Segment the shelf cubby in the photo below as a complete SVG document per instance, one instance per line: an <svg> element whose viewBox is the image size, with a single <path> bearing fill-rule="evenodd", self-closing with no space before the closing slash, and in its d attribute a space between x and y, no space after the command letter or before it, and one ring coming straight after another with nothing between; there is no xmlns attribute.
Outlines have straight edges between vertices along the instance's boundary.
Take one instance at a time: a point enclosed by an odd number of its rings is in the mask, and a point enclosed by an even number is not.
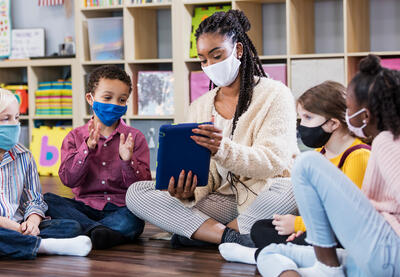
<svg viewBox="0 0 400 277"><path fill-rule="evenodd" d="M128 110L128 114L134 118L139 119L149 117L145 116L138 115L138 86L137 88L138 80L138 73L141 71L173 71L173 64L169 62L167 63L140 63L138 61L134 63L128 63L126 70L130 75L132 79L132 86L133 84L132 95L130 101L132 108L131 110ZM157 117L159 116L154 116Z"/></svg>
<svg viewBox="0 0 400 277"><path fill-rule="evenodd" d="M234 7L243 11L249 19L251 24L251 29L248 34L256 48L257 51L260 56L266 56L285 55L287 51L286 48L287 35L286 30L286 1L278 0L242 0L240 1L235 1Z"/></svg>
<svg viewBox="0 0 400 277"><path fill-rule="evenodd" d="M172 58L172 36L171 13L171 5L148 5L136 5L128 6L124 18L124 25L127 30L129 30L129 35L125 36L125 55L127 60L167 59Z"/></svg>
<svg viewBox="0 0 400 277"><path fill-rule="evenodd" d="M343 0L288 0L288 4L289 38L289 55L306 54L337 53L344 53Z"/></svg>
<svg viewBox="0 0 400 277"><path fill-rule="evenodd" d="M77 54L80 58L82 62L100 62L98 61L94 61L93 57L91 57L90 52L90 47L88 27L88 19L100 18L113 17L123 17L124 11L122 7L108 7L94 8L90 7L92 8L87 8L80 10L81 17L79 15L79 20L77 24L79 26L77 34L80 38L80 43L82 43L82 46L77 48ZM99 61L102 62L107 62L105 61Z"/></svg>
<svg viewBox="0 0 400 277"><path fill-rule="evenodd" d="M168 124L172 124L174 121L171 119L135 119L130 121L130 125L135 128L141 131L145 137L149 147L150 155L150 167L151 171L156 171L157 152L157 148L159 136L159 129L161 125Z"/></svg>
<svg viewBox="0 0 400 277"><path fill-rule="evenodd" d="M350 53L365 52L374 51L372 52L397 51L400 49L400 18L398 14L400 10L400 2L396 0L387 0L383 1L375 0L356 0L350 1L348 0L346 7L347 31L347 51Z"/></svg>

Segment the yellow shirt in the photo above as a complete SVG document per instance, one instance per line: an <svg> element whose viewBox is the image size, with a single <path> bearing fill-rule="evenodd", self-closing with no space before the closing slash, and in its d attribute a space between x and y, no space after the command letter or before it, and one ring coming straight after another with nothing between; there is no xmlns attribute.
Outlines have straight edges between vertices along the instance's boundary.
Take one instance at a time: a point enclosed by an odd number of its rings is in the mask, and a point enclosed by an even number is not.
<svg viewBox="0 0 400 277"><path fill-rule="evenodd" d="M357 187L361 189L362 183L363 183L364 175L366 169L370 154L370 150L364 149L357 149L349 154L345 161L341 170ZM306 228L302 219L300 216L297 216L295 220L295 232L300 231L306 231ZM337 156L329 160L336 166L338 166L342 157L345 151ZM350 148L356 145L365 144L361 140L355 139ZM322 148L319 148L315 150L320 152Z"/></svg>

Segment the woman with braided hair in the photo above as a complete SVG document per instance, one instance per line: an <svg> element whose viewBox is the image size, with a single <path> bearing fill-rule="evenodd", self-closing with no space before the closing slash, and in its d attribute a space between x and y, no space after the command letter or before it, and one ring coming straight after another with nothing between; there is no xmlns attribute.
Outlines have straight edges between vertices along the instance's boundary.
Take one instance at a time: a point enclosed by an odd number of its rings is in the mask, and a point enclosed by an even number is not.
<svg viewBox="0 0 400 277"><path fill-rule="evenodd" d="M235 242L249 246L253 245L249 233L253 223L260 219L270 219L275 214L297 213L290 180L290 172L294 158L298 153L296 137L296 114L294 100L289 89L280 82L267 78L254 46L247 34L250 29L250 23L242 11L232 10L227 12L218 12L204 20L196 31L197 48L202 68L210 79L210 91L191 104L188 114L187 122L204 122L213 120L214 125L203 125L192 131L202 136L191 137L195 142L211 151L212 155L208 185L204 187L196 187L197 178L192 173L182 171L178 181L171 178L168 191L157 191L153 182L141 182L133 184L127 192L127 206L137 216L174 234L171 242L173 246L192 245L202 245L206 242L216 244L223 242Z"/></svg>

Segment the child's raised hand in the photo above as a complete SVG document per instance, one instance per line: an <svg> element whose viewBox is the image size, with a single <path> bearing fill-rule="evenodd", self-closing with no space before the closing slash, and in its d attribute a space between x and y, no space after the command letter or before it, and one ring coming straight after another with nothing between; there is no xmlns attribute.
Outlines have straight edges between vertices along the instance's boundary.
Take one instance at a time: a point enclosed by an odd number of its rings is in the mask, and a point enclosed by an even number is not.
<svg viewBox="0 0 400 277"><path fill-rule="evenodd" d="M128 136L125 140L125 135L123 134L120 135L119 156L120 154L121 159L125 161L128 161L132 159L134 144L133 138L131 133L130 132Z"/></svg>
<svg viewBox="0 0 400 277"><path fill-rule="evenodd" d="M100 126L99 122L96 126L93 120L90 120L88 127L89 131L89 137L87 141L88 148L92 150L96 148L98 142L100 137Z"/></svg>
<svg viewBox="0 0 400 277"><path fill-rule="evenodd" d="M289 214L285 215L275 215L273 216L274 220L272 222L273 225L275 225L275 230L277 230L279 235L289 235L295 232L294 227L295 220L296 216Z"/></svg>

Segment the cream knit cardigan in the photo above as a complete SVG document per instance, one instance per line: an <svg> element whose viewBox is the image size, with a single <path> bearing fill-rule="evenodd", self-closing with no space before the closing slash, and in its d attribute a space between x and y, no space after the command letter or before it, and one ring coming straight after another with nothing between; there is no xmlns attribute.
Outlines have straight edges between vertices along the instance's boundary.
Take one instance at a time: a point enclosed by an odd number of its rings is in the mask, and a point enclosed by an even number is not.
<svg viewBox="0 0 400 277"><path fill-rule="evenodd" d="M248 187L257 194L266 189L274 182L274 178L290 177L290 172L295 156L299 153L296 136L296 116L295 103L290 89L280 82L267 78L261 78L259 82L254 88L251 103L248 109L239 119L232 139L224 137L217 153L211 159L208 185L204 187L198 187L195 191L195 200L184 204L192 206L210 193L215 192L228 195L236 194L238 201L238 210L241 214L254 200L256 196L239 183L236 184L237 192L233 189L229 183L221 184L221 178L216 168L216 162L236 175L240 176L240 180ZM187 122L203 122L210 121L215 97L219 88L215 88L204 95L190 105Z"/></svg>

